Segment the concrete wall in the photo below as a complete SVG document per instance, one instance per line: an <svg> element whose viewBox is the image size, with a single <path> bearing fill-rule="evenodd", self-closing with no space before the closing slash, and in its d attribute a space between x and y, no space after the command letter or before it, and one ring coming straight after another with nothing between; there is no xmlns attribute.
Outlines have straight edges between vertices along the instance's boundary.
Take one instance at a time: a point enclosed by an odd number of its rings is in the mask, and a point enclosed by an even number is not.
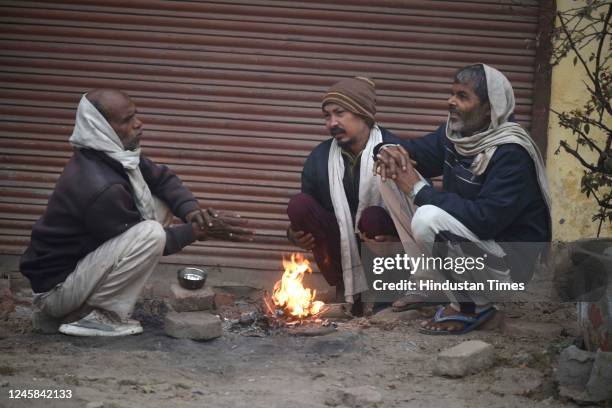
<svg viewBox="0 0 612 408"><path fill-rule="evenodd" d="M553 239L567 241L596 236L598 223L591 222L591 218L597 208L593 199L587 199L585 195L580 192L580 180L583 174L583 169L575 158L562 151L556 156L555 152L559 146L560 140L566 140L572 145L571 141L575 140L570 131L559 128L558 120L552 110L560 112L582 107L588 98L588 93L583 83L588 79L584 71L579 65L573 66L574 54L570 54L558 65L553 68L551 88L551 107L548 136L547 167L553 202L552 212L553 232ZM582 1L557 0L557 6L560 11L575 7ZM612 237L612 225L608 223L602 227L601 237ZM589 55L592 50L586 49L585 55ZM605 135L601 133L597 135L603 139Z"/></svg>

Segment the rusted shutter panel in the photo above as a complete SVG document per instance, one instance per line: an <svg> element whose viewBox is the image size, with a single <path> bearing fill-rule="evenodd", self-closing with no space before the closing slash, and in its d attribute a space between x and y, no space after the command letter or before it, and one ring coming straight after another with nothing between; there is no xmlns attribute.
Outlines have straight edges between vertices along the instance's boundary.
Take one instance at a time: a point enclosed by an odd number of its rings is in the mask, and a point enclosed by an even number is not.
<svg viewBox="0 0 612 408"><path fill-rule="evenodd" d="M227 268L277 271L281 254L295 250L285 239L287 200L298 191L301 167L312 147L327 138L321 121L320 100L327 87L344 76L368 75L377 81L379 122L402 137L416 137L434 129L445 120L445 103L454 69L473 62L486 62L506 72L516 90L518 120L529 128L533 89L538 1L460 1L392 0L304 1L226 0L210 2L142 0L72 1L15 1L0 2L0 192L0 254L20 254L28 243L31 226L42 213L62 167L71 153L67 140L72 130L76 107L82 93L97 87L121 88L134 98L145 124L144 150L151 158L174 168L204 206L236 211L251 219L258 238L251 245L216 242L194 244L165 262L217 265Z"/></svg>

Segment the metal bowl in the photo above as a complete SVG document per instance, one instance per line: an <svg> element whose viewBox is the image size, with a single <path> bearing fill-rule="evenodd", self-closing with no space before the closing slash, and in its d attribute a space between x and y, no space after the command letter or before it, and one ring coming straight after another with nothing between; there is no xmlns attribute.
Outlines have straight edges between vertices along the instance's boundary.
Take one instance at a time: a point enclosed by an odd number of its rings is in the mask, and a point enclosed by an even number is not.
<svg viewBox="0 0 612 408"><path fill-rule="evenodd" d="M186 289L193 290L201 289L204 285L207 277L207 273L205 270L193 267L186 267L178 270L177 276L180 286Z"/></svg>

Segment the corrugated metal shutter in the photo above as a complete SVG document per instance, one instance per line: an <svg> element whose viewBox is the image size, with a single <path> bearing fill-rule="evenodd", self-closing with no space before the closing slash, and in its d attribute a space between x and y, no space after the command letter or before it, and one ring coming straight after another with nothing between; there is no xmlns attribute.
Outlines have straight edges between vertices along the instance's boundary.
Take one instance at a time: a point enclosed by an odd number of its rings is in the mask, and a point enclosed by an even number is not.
<svg viewBox="0 0 612 408"><path fill-rule="evenodd" d="M210 243L193 245L166 262L206 264L245 270L278 270L280 253L295 250L285 241L286 203L298 190L302 162L314 146L327 138L322 124L320 100L326 87L344 76L367 75L377 80L379 122L403 137L414 137L432 130L445 119L445 103L451 77L457 67L480 60L504 70L516 88L518 120L530 127L538 18L538 1L465 1L387 0L309 1L224 0L213 2L140 0L102 1L3 1L0 5L0 150L0 254L20 254L28 243L31 226L41 213L71 149L68 144L78 100L83 92L96 87L122 88L135 99L145 125L144 151L153 159L171 166L206 206L238 211L250 219L258 234L254 244Z"/></svg>

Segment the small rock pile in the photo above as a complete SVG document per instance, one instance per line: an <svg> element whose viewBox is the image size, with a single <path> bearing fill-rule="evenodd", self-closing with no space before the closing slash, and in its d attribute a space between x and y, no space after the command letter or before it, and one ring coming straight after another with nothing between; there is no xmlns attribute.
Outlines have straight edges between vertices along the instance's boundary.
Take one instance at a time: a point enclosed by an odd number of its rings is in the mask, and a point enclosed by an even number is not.
<svg viewBox="0 0 612 408"><path fill-rule="evenodd" d="M198 340L208 340L222 336L222 326L220 317L211 313L214 306L215 294L212 289L206 287L195 290L190 290L182 288L177 282L171 285L171 297L170 302L171 310L166 315L164 323L164 330L167 335L176 338Z"/></svg>

